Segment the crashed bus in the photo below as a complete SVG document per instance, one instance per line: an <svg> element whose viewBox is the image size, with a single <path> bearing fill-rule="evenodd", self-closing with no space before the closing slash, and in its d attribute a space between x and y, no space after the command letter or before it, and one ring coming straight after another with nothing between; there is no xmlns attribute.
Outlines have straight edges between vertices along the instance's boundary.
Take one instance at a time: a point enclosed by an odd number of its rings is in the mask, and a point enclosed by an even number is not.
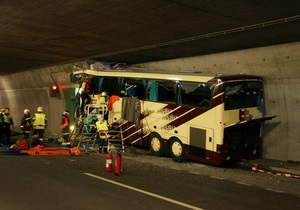
<svg viewBox="0 0 300 210"><path fill-rule="evenodd" d="M241 74L233 75L195 73L151 72L131 70L108 70L100 71L87 69L74 71L71 76L78 79L89 78L92 85L91 97L95 97L104 92L115 100L108 100L109 110L107 116L108 123L113 126L122 127L122 133L125 144L127 144L149 148L152 154L158 156L171 156L175 161L190 160L215 165L220 165L238 161L242 158L250 158L260 155L262 142L261 131L264 120L271 120L274 116L264 117L263 96L263 83L262 78L258 76Z"/></svg>

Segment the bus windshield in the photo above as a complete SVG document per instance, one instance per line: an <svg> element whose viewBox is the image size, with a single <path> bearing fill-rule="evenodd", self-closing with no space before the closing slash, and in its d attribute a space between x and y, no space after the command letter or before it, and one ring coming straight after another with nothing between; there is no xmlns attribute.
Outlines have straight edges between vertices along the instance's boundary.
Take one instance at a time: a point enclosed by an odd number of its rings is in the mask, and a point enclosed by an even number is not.
<svg viewBox="0 0 300 210"><path fill-rule="evenodd" d="M230 82L226 83L225 88L225 110L229 110L242 108L253 107L257 107L261 106L261 82L259 81L239 81L235 82Z"/></svg>

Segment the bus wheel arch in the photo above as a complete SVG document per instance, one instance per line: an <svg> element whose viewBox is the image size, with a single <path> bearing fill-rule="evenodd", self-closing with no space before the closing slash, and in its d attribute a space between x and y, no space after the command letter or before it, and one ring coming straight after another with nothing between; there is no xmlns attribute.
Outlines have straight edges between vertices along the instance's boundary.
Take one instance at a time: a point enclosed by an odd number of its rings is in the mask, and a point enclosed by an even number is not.
<svg viewBox="0 0 300 210"><path fill-rule="evenodd" d="M164 156L165 152L165 147L164 142L162 138L158 133L154 132L150 134L149 139L149 146L151 150L151 153L156 156Z"/></svg>
<svg viewBox="0 0 300 210"><path fill-rule="evenodd" d="M180 139L176 137L174 137L170 139L168 143L168 152L172 158L175 162L181 162L185 160L185 147Z"/></svg>

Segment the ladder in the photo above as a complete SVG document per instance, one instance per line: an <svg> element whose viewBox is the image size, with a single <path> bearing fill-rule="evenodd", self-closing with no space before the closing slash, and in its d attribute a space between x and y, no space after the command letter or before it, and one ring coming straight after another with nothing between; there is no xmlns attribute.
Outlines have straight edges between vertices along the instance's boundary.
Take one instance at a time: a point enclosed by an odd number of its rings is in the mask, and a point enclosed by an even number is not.
<svg viewBox="0 0 300 210"><path fill-rule="evenodd" d="M117 151L121 150L124 154L125 150L125 147L123 135L123 131L121 126L117 126L112 129L109 130L109 138L107 139L108 141L108 151L109 153L111 149L110 147L114 146L115 148L118 147L121 149L116 149Z"/></svg>

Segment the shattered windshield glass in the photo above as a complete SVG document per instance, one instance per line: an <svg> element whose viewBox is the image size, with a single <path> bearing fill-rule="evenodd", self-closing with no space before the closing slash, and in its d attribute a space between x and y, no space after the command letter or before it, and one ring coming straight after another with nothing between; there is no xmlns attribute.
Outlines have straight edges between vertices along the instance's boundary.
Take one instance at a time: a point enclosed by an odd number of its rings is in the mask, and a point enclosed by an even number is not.
<svg viewBox="0 0 300 210"><path fill-rule="evenodd" d="M225 110L237 109L242 108L253 107L257 107L261 105L261 82L259 81L239 81L235 82L232 82L226 83L225 88Z"/></svg>

